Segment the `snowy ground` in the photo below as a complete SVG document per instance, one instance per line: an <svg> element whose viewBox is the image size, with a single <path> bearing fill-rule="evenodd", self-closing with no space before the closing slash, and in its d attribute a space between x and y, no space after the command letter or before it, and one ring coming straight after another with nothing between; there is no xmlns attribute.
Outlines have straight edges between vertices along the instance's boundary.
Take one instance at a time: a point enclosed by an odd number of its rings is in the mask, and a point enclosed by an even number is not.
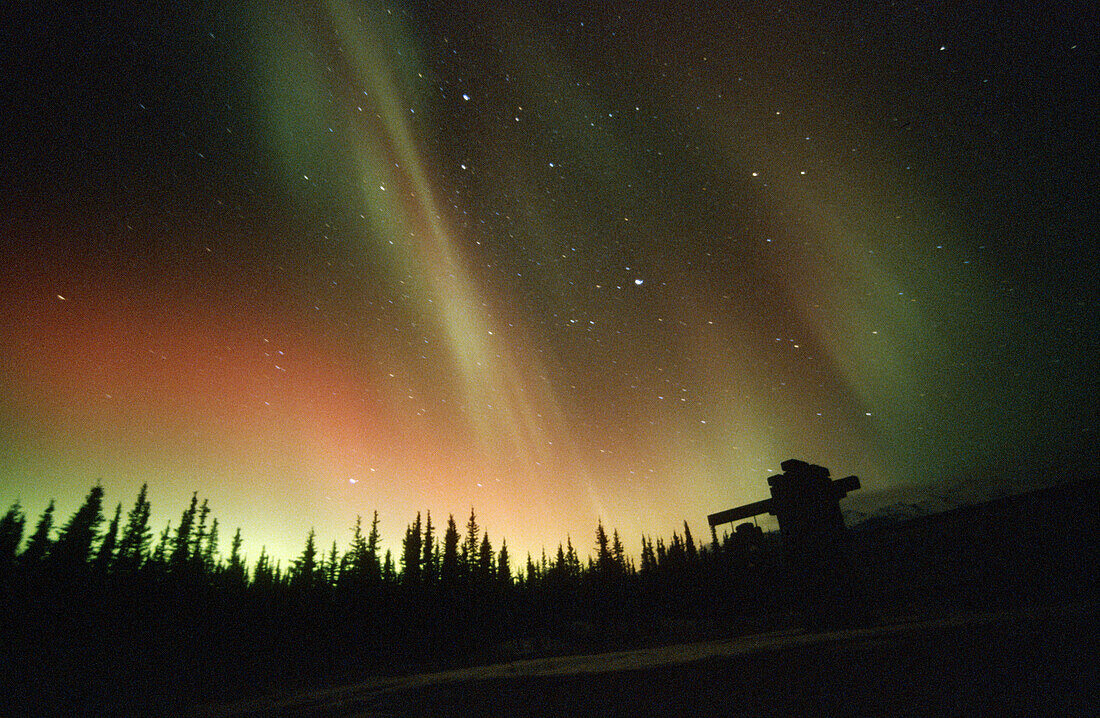
<svg viewBox="0 0 1100 718"><path fill-rule="evenodd" d="M1049 715L1098 715L1095 604L1057 608L959 614L945 618L812 634L792 630L737 638L597 654L534 659L402 677L376 678L343 687L207 707L197 714L205 716L628 715L676 715L698 713L710 715L903 714L1043 713Z"/></svg>

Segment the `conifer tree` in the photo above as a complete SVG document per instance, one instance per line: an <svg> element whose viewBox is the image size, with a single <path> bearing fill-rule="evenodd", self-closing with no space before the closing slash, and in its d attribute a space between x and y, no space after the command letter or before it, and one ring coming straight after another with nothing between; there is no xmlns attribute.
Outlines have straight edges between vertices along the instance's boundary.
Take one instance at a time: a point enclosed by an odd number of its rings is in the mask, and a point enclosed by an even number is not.
<svg viewBox="0 0 1100 718"><path fill-rule="evenodd" d="M29 538L27 546L19 558L24 565L36 565L44 559L49 551L51 543L49 534L52 528L53 516L55 508L55 501L51 500L36 524L35 530Z"/></svg>
<svg viewBox="0 0 1100 718"><path fill-rule="evenodd" d="M508 586L512 585L512 576L508 551L506 541L502 539L501 549L497 557L496 574L496 579L501 585Z"/></svg>
<svg viewBox="0 0 1100 718"><path fill-rule="evenodd" d="M91 555L92 546L98 535L98 527L103 522L102 510L103 487L97 484L89 492L84 502L60 531L59 535L50 552L51 559L65 570L73 570L87 565Z"/></svg>
<svg viewBox="0 0 1100 718"><path fill-rule="evenodd" d="M582 569L580 560L575 548L571 542L571 537L567 535L566 550L566 559L569 576L574 578L579 577Z"/></svg>
<svg viewBox="0 0 1100 718"><path fill-rule="evenodd" d="M671 542L668 549L667 557L670 566L677 568L683 567L686 552L683 540L678 533L673 532Z"/></svg>
<svg viewBox="0 0 1100 718"><path fill-rule="evenodd" d="M690 564L694 564L697 559L697 550L689 527L685 519L684 524L685 537L684 535L685 551L686 557Z"/></svg>
<svg viewBox="0 0 1100 718"><path fill-rule="evenodd" d="M568 571L567 559L563 544L559 543L557 554L550 568L550 573L556 577L560 578L565 576Z"/></svg>
<svg viewBox="0 0 1100 718"><path fill-rule="evenodd" d="M348 581L355 582L361 581L365 572L367 545L362 532L362 525L361 516L357 515L351 543L348 551L345 555L347 570L341 574L346 574Z"/></svg>
<svg viewBox="0 0 1100 718"><path fill-rule="evenodd" d="M423 556L421 564L422 579L425 584L429 584L435 581L438 573L438 556L435 550L435 542L434 529L432 524L430 510L426 514L422 546Z"/></svg>
<svg viewBox="0 0 1100 718"><path fill-rule="evenodd" d="M195 567L200 569L204 568L205 550L206 542L208 535L206 524L210 511L208 504L208 499L204 499L199 509L197 522L191 533L189 552L189 558L191 562Z"/></svg>
<svg viewBox="0 0 1100 718"><path fill-rule="evenodd" d="M240 584L244 584L246 580L246 568L241 553L242 540L240 528L238 526L231 542L230 549L230 553L226 567L225 572L228 578L235 583Z"/></svg>
<svg viewBox="0 0 1100 718"><path fill-rule="evenodd" d="M395 582L396 578L396 571L391 550L387 548L381 570L381 579L384 584L391 584Z"/></svg>
<svg viewBox="0 0 1100 718"><path fill-rule="evenodd" d="M641 562L640 570L644 574L649 574L656 571L657 565L656 556L654 552L653 543L651 538L647 540L643 535L642 541Z"/></svg>
<svg viewBox="0 0 1100 718"><path fill-rule="evenodd" d="M487 531L482 537L477 556L477 561L475 571L475 579L478 584L482 586L490 584L494 571L494 555Z"/></svg>
<svg viewBox="0 0 1100 718"><path fill-rule="evenodd" d="M159 539L150 559L151 563L160 568L166 567L169 554L169 550L171 531L171 523L169 520L164 529L159 536Z"/></svg>
<svg viewBox="0 0 1100 718"><path fill-rule="evenodd" d="M473 508L471 508L470 516L466 525L466 534L461 549L459 564L460 564L460 572L464 575L469 575L473 570L476 564L479 546L478 539L480 527L478 526Z"/></svg>
<svg viewBox="0 0 1100 718"><path fill-rule="evenodd" d="M217 568L219 561L217 556L219 548L219 521L214 517L210 531L206 538L203 560L207 570L213 570Z"/></svg>
<svg viewBox="0 0 1100 718"><path fill-rule="evenodd" d="M22 541L25 523L25 517L18 499L0 519L0 570L6 570L14 564L18 547Z"/></svg>
<svg viewBox="0 0 1100 718"><path fill-rule="evenodd" d="M453 515L450 514L444 536L442 560L440 570L440 583L449 590L457 586L460 574L458 550L459 537Z"/></svg>
<svg viewBox="0 0 1100 718"><path fill-rule="evenodd" d="M338 568L336 572L337 577L336 582L336 587L342 590L347 589L351 580L351 565L349 552L345 552L340 558Z"/></svg>
<svg viewBox="0 0 1100 718"><path fill-rule="evenodd" d="M329 587L334 587L338 578L339 562L339 554L336 540L334 539L331 546L326 563L326 569L325 580Z"/></svg>
<svg viewBox="0 0 1100 718"><path fill-rule="evenodd" d="M253 571L253 576L252 587L258 591L264 592L271 588L275 581L273 569L270 558L266 553L266 547L262 546L261 551Z"/></svg>
<svg viewBox="0 0 1100 718"><path fill-rule="evenodd" d="M377 510L374 510L371 529L366 542L365 564L366 576L367 580L372 584L377 584L381 577L381 563L379 559L380 544L379 519Z"/></svg>
<svg viewBox="0 0 1100 718"><path fill-rule="evenodd" d="M610 541L602 524L602 520L598 520L598 524L596 532L596 546L597 550L596 561L596 570L598 574L604 576L608 575L612 572L613 560L612 554L610 548Z"/></svg>
<svg viewBox="0 0 1100 718"><path fill-rule="evenodd" d="M614 569L621 573L625 573L627 568L625 550L616 528L613 532L611 548L611 554Z"/></svg>
<svg viewBox="0 0 1100 718"><path fill-rule="evenodd" d="M103 538L93 563L95 570L101 573L105 573L108 569L114 560L115 549L116 545L121 514L121 504L117 504L115 513Z"/></svg>
<svg viewBox="0 0 1100 718"><path fill-rule="evenodd" d="M149 525L151 506L147 498L147 484L143 484L132 509L128 512L126 525L119 542L115 562L117 570L128 571L136 571L146 559L152 539L152 532Z"/></svg>
<svg viewBox="0 0 1100 718"><path fill-rule="evenodd" d="M315 584L318 570L317 563L317 553L315 541L315 532L312 527L307 536L306 543L302 553L296 561L291 565L290 574L291 584L306 589L312 588Z"/></svg>
<svg viewBox="0 0 1100 718"><path fill-rule="evenodd" d="M193 526L197 510L197 492L194 491L189 507L183 511L176 532L169 561L170 567L174 570L178 570L188 564L191 555Z"/></svg>
<svg viewBox="0 0 1100 718"><path fill-rule="evenodd" d="M422 548L421 517L418 512L415 524L408 525L403 543L403 549L401 561L402 567L402 582L409 586L417 586L420 582Z"/></svg>

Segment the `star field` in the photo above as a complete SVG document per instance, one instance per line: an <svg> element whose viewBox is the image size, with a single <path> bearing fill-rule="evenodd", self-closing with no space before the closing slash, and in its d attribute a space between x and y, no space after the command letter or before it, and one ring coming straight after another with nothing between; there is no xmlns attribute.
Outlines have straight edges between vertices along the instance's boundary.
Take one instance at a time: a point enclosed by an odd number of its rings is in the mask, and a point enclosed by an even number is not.
<svg viewBox="0 0 1100 718"><path fill-rule="evenodd" d="M242 526L248 548L292 556L310 527L343 544L357 515L379 510L384 538L394 542L417 511L477 515L520 556L565 539L584 546L598 519L618 528L632 548L641 534L670 534L686 518L699 533L706 513L764 496L764 478L793 456L861 476L868 503L920 491L963 497L1015 490L1049 479L1050 466L1095 466L1095 348L1095 135L1085 106L1095 55L1085 11L1049 16L982 6L874 2L856 9L588 4L518 12L487 5L458 8L338 1L329 3L247 3L217 10L38 16L9 24L9 112L0 278L0 489L35 513L53 496L64 514L97 479L124 505L146 480L161 527L198 489L225 526Z"/></svg>

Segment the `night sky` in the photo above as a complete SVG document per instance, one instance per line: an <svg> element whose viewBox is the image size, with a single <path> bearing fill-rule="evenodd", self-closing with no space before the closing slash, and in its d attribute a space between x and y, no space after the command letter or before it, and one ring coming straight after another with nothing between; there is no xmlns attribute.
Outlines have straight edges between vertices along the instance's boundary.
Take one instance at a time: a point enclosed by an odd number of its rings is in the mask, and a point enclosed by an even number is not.
<svg viewBox="0 0 1100 718"><path fill-rule="evenodd" d="M642 534L668 536L686 520L703 537L708 513L767 496L766 477L793 456L862 477L862 509L903 499L955 501L1064 480L1096 467L1097 244L1096 21L1093 9L936 2L802 3L544 3L526 12L474 4L330 3L244 2L186 11L169 2L119 9L40 5L3 21L3 146L0 150L0 502L20 500L32 523L53 496L63 522L97 480L125 511L148 480L157 532L199 491L228 535L239 525L253 561L262 545L284 559L297 555L309 529L346 548L356 516L378 510L386 546L397 549L406 524L427 509L438 526L475 508L495 547L504 536L517 559L570 537L586 553L599 517L636 553Z"/></svg>

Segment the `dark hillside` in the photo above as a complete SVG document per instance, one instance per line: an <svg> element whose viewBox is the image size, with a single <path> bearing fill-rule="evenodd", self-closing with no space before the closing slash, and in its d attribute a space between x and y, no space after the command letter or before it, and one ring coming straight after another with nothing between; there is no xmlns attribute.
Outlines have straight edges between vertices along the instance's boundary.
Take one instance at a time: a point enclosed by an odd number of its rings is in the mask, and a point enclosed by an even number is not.
<svg viewBox="0 0 1100 718"><path fill-rule="evenodd" d="M1097 596L1097 558L1100 553L1100 483L1093 477L888 525L852 531L852 557L860 593L871 606L888 613L923 612L962 607L994 608L1024 603L1074 601Z"/></svg>

